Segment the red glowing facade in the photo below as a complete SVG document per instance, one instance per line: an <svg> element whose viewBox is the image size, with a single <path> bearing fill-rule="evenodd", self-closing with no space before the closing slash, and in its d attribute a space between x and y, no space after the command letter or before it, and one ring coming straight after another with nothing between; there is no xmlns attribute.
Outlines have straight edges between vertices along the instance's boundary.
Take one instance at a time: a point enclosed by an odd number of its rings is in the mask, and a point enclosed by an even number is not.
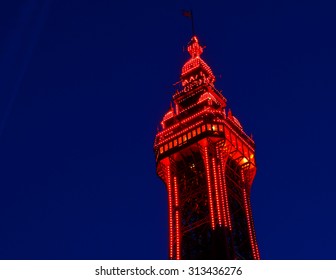
<svg viewBox="0 0 336 280"><path fill-rule="evenodd" d="M226 113L226 100L221 93L214 87L215 77L211 69L200 57L204 48L199 44L197 36L193 36L188 46L188 51L191 57L183 66L181 77L181 87L173 96L173 104L161 121L162 129L157 133L154 146L156 161L157 173L166 185L168 196L169 250L169 259L260 259L253 222L250 201L250 190L256 172L255 157L255 146L253 140L245 134L240 123L232 114L230 110Z"/></svg>

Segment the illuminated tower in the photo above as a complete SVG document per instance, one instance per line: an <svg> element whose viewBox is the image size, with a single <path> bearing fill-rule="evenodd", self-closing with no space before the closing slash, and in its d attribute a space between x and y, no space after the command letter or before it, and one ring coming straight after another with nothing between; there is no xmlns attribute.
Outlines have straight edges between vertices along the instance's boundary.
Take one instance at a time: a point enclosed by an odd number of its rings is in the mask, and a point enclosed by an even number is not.
<svg viewBox="0 0 336 280"><path fill-rule="evenodd" d="M154 146L157 168L157 173L164 182L168 191L169 259L260 259L253 222L250 201L250 193L252 182L256 173L254 141L246 135L239 121L232 114L230 110L226 113L226 100L221 93L214 87L215 77L210 68L200 57L204 49L199 43L197 37L193 36L188 46L188 51L191 56L182 68L181 81L181 87L173 96L173 104L168 112L164 116L161 123L162 129L157 133Z"/></svg>

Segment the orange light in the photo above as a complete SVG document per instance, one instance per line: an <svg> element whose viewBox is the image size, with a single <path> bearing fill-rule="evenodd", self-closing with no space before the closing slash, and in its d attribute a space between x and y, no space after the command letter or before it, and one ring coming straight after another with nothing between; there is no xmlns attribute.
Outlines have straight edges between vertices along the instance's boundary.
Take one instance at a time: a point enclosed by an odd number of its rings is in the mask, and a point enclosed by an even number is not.
<svg viewBox="0 0 336 280"><path fill-rule="evenodd" d="M247 158L245 157L243 157L241 161L241 164L244 164L248 162Z"/></svg>

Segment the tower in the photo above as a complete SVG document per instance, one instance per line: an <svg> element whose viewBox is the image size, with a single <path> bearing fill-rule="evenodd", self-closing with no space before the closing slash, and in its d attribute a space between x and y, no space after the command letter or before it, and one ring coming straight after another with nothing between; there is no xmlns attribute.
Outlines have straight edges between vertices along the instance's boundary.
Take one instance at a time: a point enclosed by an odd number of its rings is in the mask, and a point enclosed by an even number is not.
<svg viewBox="0 0 336 280"><path fill-rule="evenodd" d="M252 182L256 173L254 141L246 135L240 123L230 110L226 113L226 98L214 87L215 77L211 69L201 57L203 49L195 35L187 46L190 57L182 68L181 81L181 86L173 96L173 104L161 122L162 129L157 133L154 145L157 173L166 185L168 196L169 252L169 259L260 259L253 222L250 201L250 193Z"/></svg>

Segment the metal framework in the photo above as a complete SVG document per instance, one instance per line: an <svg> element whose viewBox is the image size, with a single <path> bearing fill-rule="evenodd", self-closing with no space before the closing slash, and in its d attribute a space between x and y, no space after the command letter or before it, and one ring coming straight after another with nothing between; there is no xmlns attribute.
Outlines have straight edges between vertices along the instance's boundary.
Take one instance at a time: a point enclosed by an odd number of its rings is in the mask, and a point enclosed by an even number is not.
<svg viewBox="0 0 336 280"><path fill-rule="evenodd" d="M168 194L169 254L169 259L260 259L253 222L250 201L250 191L256 170L254 153L255 149L254 141L244 133L242 126L229 109L226 115L226 100L220 92L214 88L215 77L210 68L200 57L204 48L199 44L197 36L193 36L188 46L188 51L192 57L182 67L181 82L181 87L173 96L173 105L163 118L161 124L163 129L157 133L154 146L157 166L157 173L166 185Z"/></svg>

